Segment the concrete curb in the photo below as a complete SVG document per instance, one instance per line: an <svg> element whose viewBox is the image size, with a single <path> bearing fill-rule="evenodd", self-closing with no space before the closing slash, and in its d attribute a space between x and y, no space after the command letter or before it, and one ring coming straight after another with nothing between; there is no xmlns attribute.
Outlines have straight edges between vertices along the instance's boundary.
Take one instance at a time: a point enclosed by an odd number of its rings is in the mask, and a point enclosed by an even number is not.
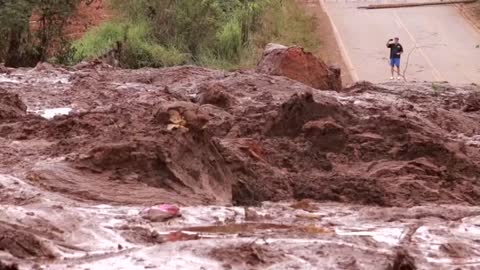
<svg viewBox="0 0 480 270"><path fill-rule="evenodd" d="M327 16L328 19L331 26L342 57L347 68L351 78L354 83L359 81L359 78L354 66L342 40L339 32L333 20L330 15L328 10L324 2L324 0L318 0L321 8Z"/></svg>

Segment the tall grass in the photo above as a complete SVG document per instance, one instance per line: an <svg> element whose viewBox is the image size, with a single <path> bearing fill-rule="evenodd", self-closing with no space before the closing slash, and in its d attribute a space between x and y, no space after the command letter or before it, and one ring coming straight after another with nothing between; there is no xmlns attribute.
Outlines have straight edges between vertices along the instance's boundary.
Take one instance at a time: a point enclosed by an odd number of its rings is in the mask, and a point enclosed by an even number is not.
<svg viewBox="0 0 480 270"><path fill-rule="evenodd" d="M136 24L107 22L87 33L84 38L74 43L72 47L74 52L73 61L78 62L84 59L91 59L99 57L105 54L116 47L118 41L122 44L122 48L120 58L120 65L131 68L172 66L186 63L188 60L188 55L179 51L173 47L166 47L153 42L149 36L151 32L147 23L138 23Z"/></svg>
<svg viewBox="0 0 480 270"><path fill-rule="evenodd" d="M115 46L116 42L121 41L124 39L126 32L127 24L123 23L119 23L107 22L98 27L93 29L86 33L82 39L77 41L73 43L72 47L74 51L73 61L77 62L84 59L95 58L100 56L106 53Z"/></svg>
<svg viewBox="0 0 480 270"><path fill-rule="evenodd" d="M121 64L126 67L137 68L146 66L159 67L191 63L225 69L233 69L253 67L258 60L265 45L271 42L281 43L285 45L299 45L311 50L318 48L318 38L315 32L315 24L313 18L304 14L302 8L293 0L256 0L250 1L232 0L111 0L121 16L114 22L108 22L87 33L84 38L73 45L75 61L101 56L113 48L119 41L122 45Z"/></svg>
<svg viewBox="0 0 480 270"><path fill-rule="evenodd" d="M306 14L302 7L298 4L296 0L284 0L282 1L273 1L270 6L263 15L261 21L261 27L252 35L251 46L247 49L251 53L244 53L244 57L239 65L243 67L250 67L256 64L262 53L265 46L269 43L277 43L289 46L299 45L309 51L316 51L320 46L320 37L317 35L315 17Z"/></svg>
<svg viewBox="0 0 480 270"><path fill-rule="evenodd" d="M308 51L316 51L320 46L320 38L316 31L316 25L315 18L306 14L302 7L298 4L296 0L273 0L267 2L261 7L253 11L249 10L253 15L241 17L244 22L250 20L247 28L241 26L242 31L242 39L238 38L239 17L233 17L229 23L225 24L218 37L219 43L218 42L219 53L214 53L210 52L201 59L200 64L210 67L233 70L238 69L252 68L257 64L262 54L265 47L268 43L277 43L289 46L297 45L303 47ZM234 24L236 28L230 25L230 22ZM243 31L248 31L247 36ZM241 44L239 50L237 44Z"/></svg>

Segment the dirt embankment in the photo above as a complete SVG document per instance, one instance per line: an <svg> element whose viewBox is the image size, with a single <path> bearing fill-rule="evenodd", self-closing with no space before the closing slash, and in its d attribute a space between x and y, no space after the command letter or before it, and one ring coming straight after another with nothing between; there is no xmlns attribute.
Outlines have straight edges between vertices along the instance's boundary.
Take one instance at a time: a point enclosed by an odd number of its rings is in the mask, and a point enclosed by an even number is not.
<svg viewBox="0 0 480 270"><path fill-rule="evenodd" d="M314 16L316 25L316 31L321 40L318 50L314 54L318 56L329 65L335 66L341 69L341 79L344 85L351 85L354 81L343 56L338 43L328 15L322 7L319 0L298 0L297 3L301 6L307 14Z"/></svg>
<svg viewBox="0 0 480 270"><path fill-rule="evenodd" d="M249 205L268 200L309 199L387 206L406 206L430 203L463 203L475 205L480 202L480 190L476 184L480 175L480 129L480 98L477 86L455 87L444 84L433 87L429 84L393 84L378 86L367 83L360 83L339 93L314 89L289 79L251 72L224 72L195 67L181 67L165 69L117 70L97 65L85 66L70 70L48 67L31 70L9 70L9 74L2 74L1 116L5 119L0 125L2 171L23 175L33 183L45 189L67 194L82 201L100 201L126 204L146 204L156 202L171 202L181 204L228 204ZM68 115L48 120L24 111L27 105L29 111L41 111L46 108L70 107L74 110Z"/></svg>
<svg viewBox="0 0 480 270"><path fill-rule="evenodd" d="M473 25L479 32L480 30L480 1L475 1L477 2L466 4L462 4L458 6L462 15L464 15Z"/></svg>
<svg viewBox="0 0 480 270"><path fill-rule="evenodd" d="M94 27L99 25L111 17L112 13L109 9L108 5L108 1L104 0L91 0L87 1L80 1L78 8L74 14L70 17L65 28L64 34L67 38L71 40L75 40L80 38L89 30ZM34 29L38 29L39 23L37 16L33 15L30 20L31 27Z"/></svg>
<svg viewBox="0 0 480 270"><path fill-rule="evenodd" d="M67 26L66 33L70 39L74 40L82 37L84 33L93 27L97 26L101 23L105 21L112 16L111 12L109 10L108 5L108 1L104 0L91 0L89 1L82 1L76 13L70 21L69 25Z"/></svg>

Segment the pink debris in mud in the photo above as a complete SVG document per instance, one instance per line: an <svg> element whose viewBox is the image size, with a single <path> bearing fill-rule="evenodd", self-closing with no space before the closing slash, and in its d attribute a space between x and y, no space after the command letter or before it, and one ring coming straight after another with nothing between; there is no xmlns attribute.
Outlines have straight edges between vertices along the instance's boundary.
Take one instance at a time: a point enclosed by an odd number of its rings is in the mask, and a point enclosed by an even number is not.
<svg viewBox="0 0 480 270"><path fill-rule="evenodd" d="M146 208L141 212L141 216L145 219L155 222L162 222L172 218L181 216L180 211L180 209L176 206L168 204L162 204Z"/></svg>

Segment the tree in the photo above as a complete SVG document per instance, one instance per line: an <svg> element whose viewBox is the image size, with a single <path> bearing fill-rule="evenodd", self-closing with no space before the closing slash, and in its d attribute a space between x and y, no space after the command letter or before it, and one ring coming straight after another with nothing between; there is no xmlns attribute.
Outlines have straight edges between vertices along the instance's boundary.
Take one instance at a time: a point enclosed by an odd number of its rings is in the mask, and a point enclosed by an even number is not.
<svg viewBox="0 0 480 270"><path fill-rule="evenodd" d="M2 49L0 53L0 59L6 62L6 65L11 66L16 66L22 60L29 49L23 45L30 40L29 25L29 20L32 12L33 4L33 0L0 0L0 33L5 38L0 41L0 45Z"/></svg>
<svg viewBox="0 0 480 270"><path fill-rule="evenodd" d="M68 19L73 13L78 5L83 0L0 0L0 34L5 38L0 41L0 61L4 61L5 65L14 67L35 65L39 61L44 61L49 55L54 50L65 43L65 39L63 31ZM32 27L32 18L39 22Z"/></svg>

